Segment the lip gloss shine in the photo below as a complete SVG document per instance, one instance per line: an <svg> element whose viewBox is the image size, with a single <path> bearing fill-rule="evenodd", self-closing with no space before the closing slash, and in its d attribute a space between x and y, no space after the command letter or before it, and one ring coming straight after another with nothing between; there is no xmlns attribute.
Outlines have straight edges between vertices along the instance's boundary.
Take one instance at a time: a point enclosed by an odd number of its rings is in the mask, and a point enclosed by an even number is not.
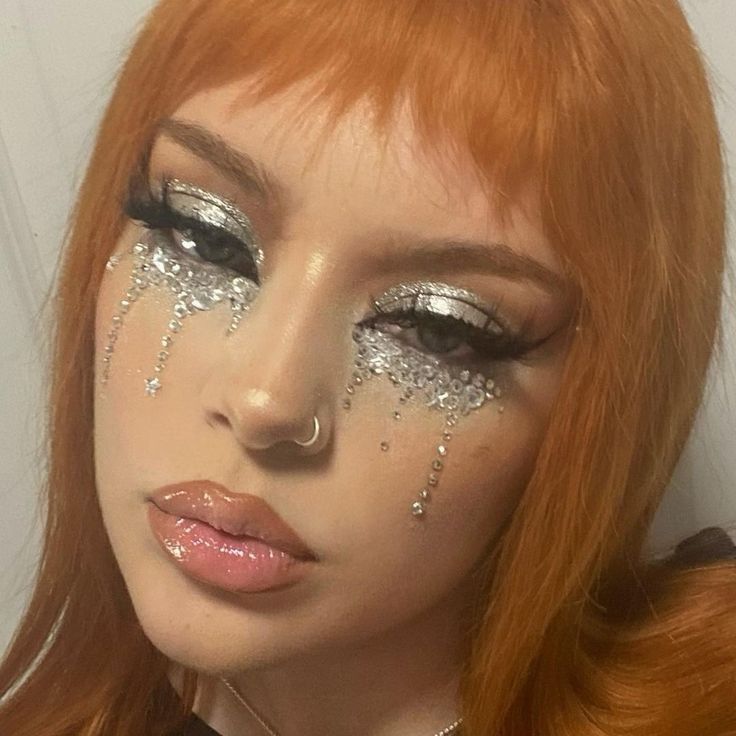
<svg viewBox="0 0 736 736"><path fill-rule="evenodd" d="M188 576L219 588L234 592L261 592L284 587L298 581L308 572L311 561L298 558L253 537L233 535L217 529L202 521L174 515L161 510L153 503L148 503L148 518L155 537L169 558Z"/></svg>

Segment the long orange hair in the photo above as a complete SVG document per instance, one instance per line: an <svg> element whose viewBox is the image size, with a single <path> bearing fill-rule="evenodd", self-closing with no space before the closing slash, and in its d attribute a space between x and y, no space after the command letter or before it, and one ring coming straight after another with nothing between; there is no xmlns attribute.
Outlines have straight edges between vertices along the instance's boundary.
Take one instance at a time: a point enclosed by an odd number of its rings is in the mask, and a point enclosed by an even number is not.
<svg viewBox="0 0 736 736"><path fill-rule="evenodd" d="M333 122L362 96L373 100L378 130L386 129L400 96L408 96L421 139L431 151L449 143L462 161L471 161L501 210L525 181L539 186L545 232L578 288L580 332L569 351L560 390L532 476L509 523L490 549L472 632L472 646L461 684L461 710L469 736L609 736L722 736L736 732L736 561L677 557L653 562L642 559L645 536L701 403L708 364L722 341L719 318L725 263L724 166L709 81L693 35L676 0L270 0L164 0L155 7L132 48L104 117L73 216L54 299L53 362L49 401L49 470L43 498L47 511L42 557L33 595L0 668L0 733L16 736L168 734L191 712L198 674L188 670L181 701L166 687L168 662L142 632L108 541L96 497L93 448L94 312L106 260L125 224L120 205L129 179L160 120L199 89L253 74L263 99L299 80L314 80L314 103L328 103Z"/></svg>

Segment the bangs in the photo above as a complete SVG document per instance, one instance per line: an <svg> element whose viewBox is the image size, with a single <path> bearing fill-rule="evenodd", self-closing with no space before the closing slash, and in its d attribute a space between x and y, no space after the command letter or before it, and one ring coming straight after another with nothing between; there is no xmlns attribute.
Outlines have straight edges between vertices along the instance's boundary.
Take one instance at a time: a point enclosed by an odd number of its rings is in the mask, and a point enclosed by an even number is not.
<svg viewBox="0 0 736 736"><path fill-rule="evenodd" d="M294 0L272 4L267 13L259 3L222 0L166 0L155 9L150 26L161 34L162 53L172 60L167 66L170 79L176 79L178 94L167 105L170 109L197 91L247 77L255 83L248 90L248 100L259 102L301 81L307 84L303 115L318 106L328 111L322 141L340 119L360 101L368 101L378 135L386 135L399 108L408 106L420 147L428 158L471 169L501 216L505 215L505 204L516 197L520 187L540 180L542 162L548 157L549 123L553 116L553 64L538 33L533 4L398 1L328 0L307 3ZM179 34L171 34L172 21L180 26Z"/></svg>

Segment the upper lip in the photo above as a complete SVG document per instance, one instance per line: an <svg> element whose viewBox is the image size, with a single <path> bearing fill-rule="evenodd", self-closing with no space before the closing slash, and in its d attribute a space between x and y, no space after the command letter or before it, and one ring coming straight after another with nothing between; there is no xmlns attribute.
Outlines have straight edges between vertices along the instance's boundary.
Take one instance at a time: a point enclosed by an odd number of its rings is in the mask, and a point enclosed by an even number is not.
<svg viewBox="0 0 736 736"><path fill-rule="evenodd" d="M167 485L159 488L151 494L150 500L163 511L174 515L202 521L217 529L233 535L251 536L298 558L316 560L316 555L287 523L280 517L264 499L247 493L233 493L223 485L209 480L194 480Z"/></svg>

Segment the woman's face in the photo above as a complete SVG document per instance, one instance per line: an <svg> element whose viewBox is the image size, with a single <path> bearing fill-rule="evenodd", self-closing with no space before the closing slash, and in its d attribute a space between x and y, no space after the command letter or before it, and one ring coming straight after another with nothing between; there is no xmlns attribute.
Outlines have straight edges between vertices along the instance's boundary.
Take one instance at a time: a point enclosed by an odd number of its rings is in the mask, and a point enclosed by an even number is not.
<svg viewBox="0 0 736 736"><path fill-rule="evenodd" d="M171 230L171 213L149 218L162 229L153 234L132 219L113 251L122 259L105 271L97 307L95 441L98 492L106 528L140 622L153 643L172 659L202 671L231 672L328 649L342 649L395 632L421 619L452 626L472 584L471 573L514 507L530 473L558 385L566 346L569 303L559 286L561 269L539 228L537 206L531 201L517 203L505 228L489 208L479 182L453 168L434 165L421 155L408 115L399 114L384 147L371 124L367 107L357 106L318 149L322 114L301 115L298 87L258 105L243 102L244 82L200 93L183 104L155 140L147 180L154 198L166 192L178 218ZM235 592L192 577L162 545L149 524L150 495L156 488L193 479L208 479L266 500L318 556L295 583L259 592ZM249 295L229 334L234 312L225 298L176 314L178 280L149 284L122 315L119 306L131 284L135 263L154 271L153 244L161 246L166 269L190 271L189 285L208 276ZM259 188L246 180L246 156L269 182ZM223 243L243 248L235 258L204 267L224 252ZM299 447L310 434L315 414L322 428L316 445ZM394 313L410 304L425 315L420 328L412 315ZM150 244L146 257L129 253L140 239ZM183 228L183 216L205 221L205 227ZM210 232L214 224L228 231L216 243ZM386 314L370 324L376 300ZM238 244L251 227L254 243ZM251 254L260 248L263 260L256 266ZM118 336L108 351L110 330Z"/></svg>

